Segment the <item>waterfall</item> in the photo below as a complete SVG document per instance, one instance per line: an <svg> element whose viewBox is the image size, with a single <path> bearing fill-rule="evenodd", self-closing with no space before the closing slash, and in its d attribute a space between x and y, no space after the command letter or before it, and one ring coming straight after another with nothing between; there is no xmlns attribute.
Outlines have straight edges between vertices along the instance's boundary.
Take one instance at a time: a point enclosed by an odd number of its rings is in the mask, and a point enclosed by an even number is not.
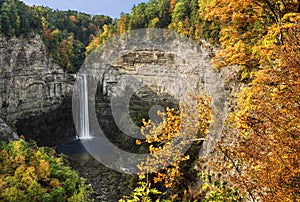
<svg viewBox="0 0 300 202"><path fill-rule="evenodd" d="M80 117L80 131L79 138L82 139L89 139L91 138L89 128L89 112L88 87L86 74L80 74L78 78L79 79L80 91L79 97Z"/></svg>

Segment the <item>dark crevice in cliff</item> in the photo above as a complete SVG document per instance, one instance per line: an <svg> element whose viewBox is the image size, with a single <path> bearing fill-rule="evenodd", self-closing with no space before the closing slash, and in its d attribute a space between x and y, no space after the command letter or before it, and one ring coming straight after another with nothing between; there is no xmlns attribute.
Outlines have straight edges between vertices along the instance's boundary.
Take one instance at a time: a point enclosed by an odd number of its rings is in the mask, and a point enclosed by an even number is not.
<svg viewBox="0 0 300 202"><path fill-rule="evenodd" d="M67 97L63 102L60 107L52 111L44 113L40 115L22 119L18 119L16 122L16 126L18 134L23 135L27 139L36 141L39 146L48 146L53 147L61 144L64 142L72 140L76 138L76 132L73 120L72 111L72 102L71 97Z"/></svg>

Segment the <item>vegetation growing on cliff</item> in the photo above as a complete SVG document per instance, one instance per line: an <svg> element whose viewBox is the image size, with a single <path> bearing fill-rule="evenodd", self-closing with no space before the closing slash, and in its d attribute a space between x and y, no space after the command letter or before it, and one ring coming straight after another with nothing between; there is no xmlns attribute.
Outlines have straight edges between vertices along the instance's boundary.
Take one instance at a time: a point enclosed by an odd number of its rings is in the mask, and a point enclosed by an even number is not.
<svg viewBox="0 0 300 202"><path fill-rule="evenodd" d="M80 68L85 58L85 48L96 34L103 29L103 25L112 23L112 20L109 16L99 15L92 16L88 14L70 10L64 11L54 10L50 8L41 6L37 7L30 7L18 0L0 0L0 35L7 37L30 37L35 34L41 34L48 49L54 59L61 67L67 71L75 72Z"/></svg>
<svg viewBox="0 0 300 202"><path fill-rule="evenodd" d="M299 110L300 106L299 100L300 78L299 45L300 37L300 2L296 0L282 1L273 0L263 1L259 0L251 1L237 0L239 1L222 0L198 1L198 2L179 0L170 2L171 23L167 27L185 34L196 40L200 38L209 38L221 45L220 50L214 59L214 64L220 68L232 65L238 65L242 69L240 79L248 84L238 97L237 102L237 109L230 116L223 133L223 138L219 143L214 155L205 159L206 165L210 165L211 174L204 174L207 183L197 189L193 189L194 199L213 201L237 201L242 199L252 201L262 200L267 201L298 201L300 197L300 182L299 177L300 163L300 114ZM166 194L160 198L167 198L173 200L188 201L182 195L172 199L170 195ZM129 26L132 17L138 14L132 13L128 18ZM191 6L192 2L197 11L192 14ZM194 18L201 26L191 23ZM199 163L199 170L205 170L204 166ZM182 176L178 173L175 178L180 180ZM167 185L160 190L170 190ZM145 11L151 3L144 5ZM156 179L155 175L150 181ZM197 198L197 192L201 197ZM128 26L128 31L132 27Z"/></svg>
<svg viewBox="0 0 300 202"><path fill-rule="evenodd" d="M98 15L92 16L88 14L71 10L65 11L54 10L47 7L38 6L34 8L35 14L41 19L42 23L44 39L45 43L51 52L53 57L57 63L67 71L77 71L81 66L85 58L86 47L94 36L103 29L103 25L112 23L112 19L110 17L102 15Z"/></svg>
<svg viewBox="0 0 300 202"><path fill-rule="evenodd" d="M87 47L87 54L103 43L109 38L127 31L142 28L161 28L170 29L180 33L184 34L198 42L202 39L210 40L212 42L217 42L219 35L219 20L212 21L206 20L202 15L206 6L209 1L187 0L150 0L149 2L136 5L138 6L133 7L130 14L121 14L120 18L113 24L107 24L104 28L91 42Z"/></svg>
<svg viewBox="0 0 300 202"><path fill-rule="evenodd" d="M90 200L89 197L90 188L85 185L83 179L67 165L63 157L54 157L55 152L51 148L38 147L25 142L22 138L20 140L7 143L3 143L0 147L0 201L37 201L49 202L52 201L62 201L85 202Z"/></svg>
<svg viewBox="0 0 300 202"><path fill-rule="evenodd" d="M30 33L36 30L30 29L24 30L23 22L30 27L41 19L41 29L44 33L46 43L58 63L67 69L73 70L78 68L86 55L115 35L139 28L167 28L186 35L198 42L205 39L220 46L220 50L214 59L215 66L219 68L236 65L242 68L240 79L246 86L238 96L236 110L230 114L221 140L218 144L214 154L205 160L210 167L210 174L198 161L198 172L186 166L192 162L185 156L163 170L146 176L141 175L139 183L130 196L124 197L121 201L148 201L155 200L190 201L194 200L209 201L238 201L242 200L255 201L300 201L300 60L300 13L300 0L153 0L135 6L130 14L121 14L120 18L114 22L105 16L92 17L86 14L70 11L61 12L42 7L28 9L15 1L7 1L1 0L1 34L8 36ZM58 167L50 166L57 161L47 156L37 155L39 149L29 150L23 141L8 144L3 147L2 158L7 159L3 165L3 173L0 183L1 197L24 197L23 192L34 194L44 197L53 197L49 191L59 192L58 197L70 198L74 192L67 193L66 189L58 188L60 184L69 186L67 182L63 183L51 173ZM174 135L178 135L181 119L178 113L169 109L163 124L152 128L149 133L144 133L150 146L149 150L157 162L169 158L172 154L165 152L163 156L157 156L156 152L167 146ZM24 22L24 15L16 8L20 7L34 17L37 21ZM195 172L199 173L202 184L192 184ZM208 105L203 105L197 112L208 113ZM23 184L22 178L29 180L33 184ZM152 123L145 122L144 132ZM35 157L25 156L31 152ZM145 168L141 164L141 171ZM16 149L20 154L14 153ZM208 119L201 117L203 121ZM155 139L150 138L154 134ZM10 154L14 158L8 158ZM79 179L77 186L81 183Z"/></svg>

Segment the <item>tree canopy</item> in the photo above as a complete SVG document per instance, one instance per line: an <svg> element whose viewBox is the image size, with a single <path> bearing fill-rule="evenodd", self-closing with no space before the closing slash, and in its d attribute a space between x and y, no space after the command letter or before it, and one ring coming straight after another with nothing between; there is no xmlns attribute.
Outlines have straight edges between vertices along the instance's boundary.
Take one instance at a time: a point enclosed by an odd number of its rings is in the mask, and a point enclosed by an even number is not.
<svg viewBox="0 0 300 202"><path fill-rule="evenodd" d="M54 59L61 67L67 71L77 71L81 66L85 58L86 47L94 36L103 29L104 24L110 24L114 21L109 16L99 15L92 16L88 14L72 10L64 11L54 10L48 7L38 6L29 7L19 0L0 0L0 35L7 37L11 37L15 36L20 37L31 37L32 35L39 34L43 35L43 39Z"/></svg>
<svg viewBox="0 0 300 202"><path fill-rule="evenodd" d="M76 71L89 53L115 35L139 28L167 28L186 35L200 44L203 39L215 45L218 50L213 60L215 67L220 69L229 66L237 66L241 69L238 81L245 86L234 102L236 106L229 116L221 138L213 155L203 159L192 158L192 162L187 155L159 172L140 177L139 183L131 195L121 200L136 201L147 201L157 199L157 201L187 201L191 200L212 201L238 201L242 200L255 201L300 201L300 111L300 0L154 0L134 6L129 14L122 13L119 19L113 20L106 16L93 16L75 11L59 11L44 7L28 7L16 0L0 0L0 34L7 37L26 35L37 32L43 32L45 42L56 61L67 70ZM55 197L46 192L61 184L56 181L51 182L51 163L34 161L32 165L21 166L27 154L23 154L23 150L2 166L9 175L3 174L4 178L0 180L1 197L21 197L25 189L29 194L34 188L40 197ZM183 117L176 111L168 109L162 125L154 126L145 120L142 131L146 138L154 163L161 163L172 156L169 152L159 153L177 135ZM187 163L201 162L205 160L209 164L209 168L198 166L201 182L193 187L189 182L194 180L195 176L190 173L192 169L187 167ZM209 114L210 108L205 101L194 114ZM4 159L9 156L7 152L17 144L21 148L26 148L24 142L4 147L2 154ZM22 185L22 191L18 192L23 177L28 178L33 185ZM69 192L57 190L59 197L72 197ZM198 125L192 123L190 133L194 133ZM201 117L200 124L206 121L208 117ZM4 166L12 164L15 168ZM45 189L44 183L50 183ZM141 144L139 139L136 144ZM145 168L142 164L141 171Z"/></svg>
<svg viewBox="0 0 300 202"><path fill-rule="evenodd" d="M31 201L35 202L40 201L46 202L55 201L65 201L84 202L89 201L89 188L84 184L84 180L74 171L67 165L63 157L55 157L55 151L49 148L39 147L31 145L22 139L8 143L3 143L0 147L0 201Z"/></svg>
<svg viewBox="0 0 300 202"><path fill-rule="evenodd" d="M1 0L0 3L0 35L3 35L8 37L17 36L28 36L33 33L35 32L40 34L42 29L41 22L41 21L29 7L22 2L21 2L17 0Z"/></svg>

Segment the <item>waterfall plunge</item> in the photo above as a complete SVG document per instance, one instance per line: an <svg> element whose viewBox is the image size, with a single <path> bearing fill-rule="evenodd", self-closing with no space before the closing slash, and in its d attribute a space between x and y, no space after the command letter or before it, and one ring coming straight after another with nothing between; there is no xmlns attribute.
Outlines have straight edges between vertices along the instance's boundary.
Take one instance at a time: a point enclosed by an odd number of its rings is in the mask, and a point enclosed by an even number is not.
<svg viewBox="0 0 300 202"><path fill-rule="evenodd" d="M80 108L80 130L79 139L91 139L89 128L89 108L88 91L88 87L87 78L86 74L80 74L78 76L80 88L79 100Z"/></svg>

